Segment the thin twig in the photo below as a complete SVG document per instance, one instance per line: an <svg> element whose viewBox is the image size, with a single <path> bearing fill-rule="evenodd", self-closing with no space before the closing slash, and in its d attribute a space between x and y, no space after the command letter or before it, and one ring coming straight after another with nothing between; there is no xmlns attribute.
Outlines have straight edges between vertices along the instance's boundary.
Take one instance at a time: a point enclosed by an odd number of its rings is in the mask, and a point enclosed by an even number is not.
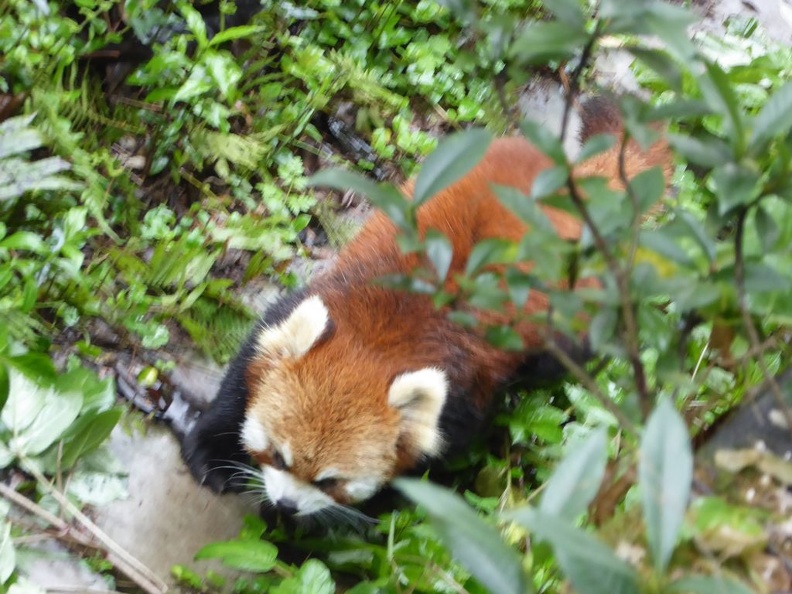
<svg viewBox="0 0 792 594"><path fill-rule="evenodd" d="M743 242L744 229L748 211L748 207L743 207L738 214L735 235L735 258L734 273L739 307L744 327L748 336L751 348L761 352L761 340L748 308L745 281ZM761 354L755 358L762 372L764 379L781 410L785 418L788 427L792 427L792 413L778 384L767 366L764 358Z"/></svg>
<svg viewBox="0 0 792 594"><path fill-rule="evenodd" d="M616 418L623 430L624 430L637 437L638 432L635 426L624 414L611 398L604 394L590 374L571 357L567 353L564 349L559 346L551 332L546 332L544 336L544 343L549 352L582 384L583 384L590 393Z"/></svg>
<svg viewBox="0 0 792 594"><path fill-rule="evenodd" d="M45 491L55 499L63 509L74 517L90 534L91 538L82 535L66 522L3 483L0 483L0 494L11 502L42 519L61 533L57 538L74 540L79 545L104 551L106 557L116 568L127 576L139 587L148 594L163 594L168 591L167 585L155 574L105 533L58 490L37 470L28 465L24 469L35 478Z"/></svg>

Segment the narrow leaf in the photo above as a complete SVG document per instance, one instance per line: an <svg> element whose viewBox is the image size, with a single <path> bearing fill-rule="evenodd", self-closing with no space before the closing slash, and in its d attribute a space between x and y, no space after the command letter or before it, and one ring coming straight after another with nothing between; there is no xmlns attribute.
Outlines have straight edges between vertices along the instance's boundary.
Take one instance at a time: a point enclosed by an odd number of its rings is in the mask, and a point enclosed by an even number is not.
<svg viewBox="0 0 792 594"><path fill-rule="evenodd" d="M785 136L792 126L792 82L788 82L782 87L775 91L757 115L753 121L753 128L750 140L751 151L755 154L759 153L767 142L772 138Z"/></svg>
<svg viewBox="0 0 792 594"><path fill-rule="evenodd" d="M438 280L441 282L445 281L453 258L453 246L447 237L443 234L433 229L427 231L425 239L426 255L434 267Z"/></svg>
<svg viewBox="0 0 792 594"><path fill-rule="evenodd" d="M516 253L516 247L514 243L508 240L496 238L492 238L482 240L475 245L471 251L466 265L465 272L465 276L472 276L484 267L488 265L504 263L513 259Z"/></svg>
<svg viewBox="0 0 792 594"><path fill-rule="evenodd" d="M491 134L487 131L478 127L453 134L441 140L436 149L426 158L416 179L413 198L416 204L420 204L460 179L474 167L483 158L492 139Z"/></svg>
<svg viewBox="0 0 792 594"><path fill-rule="evenodd" d="M524 508L505 514L505 517L531 530L539 539L550 543L558 563L565 575L570 581L576 591L588 594L634 594L639 591L639 580L637 572L629 565L620 559L598 539L553 514L530 508Z"/></svg>
<svg viewBox="0 0 792 594"><path fill-rule="evenodd" d="M307 185L317 187L327 187L342 191L351 190L359 193L368 198L370 202L383 211L398 226L404 230L413 230L413 205L393 186L383 184L381 185L357 173L341 169L327 169L319 172L308 179Z"/></svg>
<svg viewBox="0 0 792 594"><path fill-rule="evenodd" d="M667 586L665 591L669 593L690 594L751 594L753 591L737 581L727 577L715 576L691 575L676 580Z"/></svg>
<svg viewBox="0 0 792 594"><path fill-rule="evenodd" d="M559 138L548 129L544 124L531 120L523 120L519 126L523 135L545 154L553 160L556 165L562 165L566 163L566 154Z"/></svg>
<svg viewBox="0 0 792 594"><path fill-rule="evenodd" d="M500 594L524 594L531 591L530 585L522 569L520 558L515 551L505 544L497 530L478 516L459 496L443 488L421 481L410 479L397 479L394 485L416 503L424 507L441 540L459 562L488 590Z"/></svg>
<svg viewBox="0 0 792 594"><path fill-rule="evenodd" d="M208 559L219 559L226 565L230 567L251 572L262 573L270 571L276 565L278 550L276 546L266 541L256 540L236 540L213 543L205 546L196 553L195 560Z"/></svg>
<svg viewBox="0 0 792 594"><path fill-rule="evenodd" d="M565 60L571 58L579 48L583 47L589 37L585 29L582 25L568 23L557 21L533 21L517 36L509 51L509 56L520 63L527 64L545 63L554 60Z"/></svg>
<svg viewBox="0 0 792 594"><path fill-rule="evenodd" d="M248 37L265 29L261 26L253 25L244 25L242 26L232 27L219 32L210 40L209 45L212 46L220 45L227 42L246 37Z"/></svg>
<svg viewBox="0 0 792 594"><path fill-rule="evenodd" d="M663 572L667 566L674 548L688 502L691 487L693 462L688 431L682 418L669 401L663 399L649 417L641 443L639 465L639 479L647 537L657 572Z"/></svg>
<svg viewBox="0 0 792 594"><path fill-rule="evenodd" d="M541 511L572 522L584 512L598 490L604 474L607 461L607 437L605 429L599 429L572 448L556 468L548 481L539 507Z"/></svg>

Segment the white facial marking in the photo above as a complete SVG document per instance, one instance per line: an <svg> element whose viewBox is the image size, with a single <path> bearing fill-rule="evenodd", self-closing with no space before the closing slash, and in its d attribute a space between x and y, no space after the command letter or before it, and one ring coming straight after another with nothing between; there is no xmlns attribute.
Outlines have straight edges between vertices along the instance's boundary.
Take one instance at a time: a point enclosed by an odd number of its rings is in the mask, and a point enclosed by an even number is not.
<svg viewBox="0 0 792 594"><path fill-rule="evenodd" d="M288 443L284 442L280 450L284 462L287 468L291 467L294 461L291 449Z"/></svg>
<svg viewBox="0 0 792 594"><path fill-rule="evenodd" d="M352 501L358 502L368 499L380 489L381 483L377 478L368 478L351 481L345 486L345 491Z"/></svg>
<svg viewBox="0 0 792 594"><path fill-rule="evenodd" d="M282 356L294 358L299 358L309 351L325 330L329 320L329 312L319 296L310 296L294 309L287 319L276 326L263 329L257 339L257 346L260 353L272 356Z"/></svg>
<svg viewBox="0 0 792 594"><path fill-rule="evenodd" d="M317 474L314 480L316 481L320 481L328 479L338 479L342 478L342 474L338 468L330 467L325 469Z"/></svg>
<svg viewBox="0 0 792 594"><path fill-rule="evenodd" d="M443 439L438 427L441 412L447 396L448 382L445 373L440 369L429 367L420 370L399 375L393 381L389 390L388 401L391 406L398 409L402 417L401 424L403 432L409 435L413 444L424 454L434 455L439 453L443 445Z"/></svg>
<svg viewBox="0 0 792 594"><path fill-rule="evenodd" d="M252 417L246 417L241 430L241 442L250 452L261 452L266 451L269 445L269 441L264 428L259 421Z"/></svg>
<svg viewBox="0 0 792 594"><path fill-rule="evenodd" d="M308 515L335 505L334 499L321 491L295 478L288 472L278 470L265 464L262 468L265 489L268 497L273 504L277 504L281 499L288 499L294 502L298 510L297 515Z"/></svg>

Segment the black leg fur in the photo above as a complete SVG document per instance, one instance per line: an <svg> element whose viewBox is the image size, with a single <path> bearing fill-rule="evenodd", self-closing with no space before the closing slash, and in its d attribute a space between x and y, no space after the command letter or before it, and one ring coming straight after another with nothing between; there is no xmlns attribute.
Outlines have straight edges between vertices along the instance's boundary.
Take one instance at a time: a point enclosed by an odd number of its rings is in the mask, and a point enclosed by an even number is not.
<svg viewBox="0 0 792 594"><path fill-rule="evenodd" d="M269 309L247 338L240 351L229 365L217 395L206 412L201 415L195 425L185 437L182 446L182 456L195 479L201 484L219 493L231 490L240 491L244 489L244 479L237 481L232 480L237 471L233 465L249 463L249 459L240 442L240 433L246 410L249 392L245 377L245 370L255 355L256 338L263 327L276 325L285 319L297 305L302 302L306 295L304 289L282 297Z"/></svg>

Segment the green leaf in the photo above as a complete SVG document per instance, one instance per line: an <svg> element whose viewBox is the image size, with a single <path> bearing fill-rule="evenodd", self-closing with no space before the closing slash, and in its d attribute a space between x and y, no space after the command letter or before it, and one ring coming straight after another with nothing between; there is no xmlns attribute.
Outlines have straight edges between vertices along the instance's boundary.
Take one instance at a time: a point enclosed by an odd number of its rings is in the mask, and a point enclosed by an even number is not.
<svg viewBox="0 0 792 594"><path fill-rule="evenodd" d="M765 207L760 203L755 210L755 221L756 231L763 248L764 252L771 252L780 238L780 230L777 224L770 215Z"/></svg>
<svg viewBox="0 0 792 594"><path fill-rule="evenodd" d="M750 149L753 154L758 155L770 139L774 137L784 137L792 127L792 82L787 82L784 86L776 90L753 120L753 128L750 140Z"/></svg>
<svg viewBox="0 0 792 594"><path fill-rule="evenodd" d="M308 179L307 185L317 187L329 187L340 191L353 190L367 197L375 206L379 208L398 226L404 230L414 230L413 217L413 206L395 187L388 185L381 185L359 174L344 169L327 169L319 172Z"/></svg>
<svg viewBox="0 0 792 594"><path fill-rule="evenodd" d="M586 44L590 37L583 26L557 21L532 21L519 33L509 49L508 55L519 63L524 64L540 64L555 60L567 60L574 56L575 52Z"/></svg>
<svg viewBox="0 0 792 594"><path fill-rule="evenodd" d="M591 321L588 337L592 348L595 352L601 351L614 336L615 331L618 320L618 315L616 310L612 307L602 306Z"/></svg>
<svg viewBox="0 0 792 594"><path fill-rule="evenodd" d="M712 136L706 136L702 134L696 137L678 134L672 134L670 133L666 135L668 141L673 148L689 161L696 164L712 168L717 167L733 159L732 153L729 147L723 141L716 137Z"/></svg>
<svg viewBox="0 0 792 594"><path fill-rule="evenodd" d="M688 431L683 420L670 401L663 398L649 417L641 443L638 473L648 542L657 572L663 572L667 566L676 544L678 533L683 521L691 490L693 461Z"/></svg>
<svg viewBox="0 0 792 594"><path fill-rule="evenodd" d="M225 98L233 98L236 94L236 86L242 76L242 70L232 58L231 56L224 53L212 52L206 52L202 60L208 72L216 84L218 89Z"/></svg>
<svg viewBox="0 0 792 594"><path fill-rule="evenodd" d="M760 181L759 174L741 165L730 162L713 170L710 178L718 203L718 211L720 215L724 215L736 207L747 204L754 200L758 194Z"/></svg>
<svg viewBox="0 0 792 594"><path fill-rule="evenodd" d="M656 72L671 89L680 92L682 91L682 71L678 63L665 52L661 50L653 49L649 49L642 47L628 47L628 51L640 61L648 67Z"/></svg>
<svg viewBox="0 0 792 594"><path fill-rule="evenodd" d="M415 203L419 205L460 179L474 167L484 156L492 139L491 134L486 130L478 128L473 128L464 131L455 133L446 137L439 142L438 146L425 160L415 181L413 197Z"/></svg>
<svg viewBox="0 0 792 594"><path fill-rule="evenodd" d="M543 0L544 7L552 12L558 21L579 29L583 28L586 22L586 16L583 11L579 0Z"/></svg>
<svg viewBox="0 0 792 594"><path fill-rule="evenodd" d="M576 163L583 163L590 158L613 148L616 144L616 137L612 134L595 134L588 138L582 146L576 159Z"/></svg>
<svg viewBox="0 0 792 594"><path fill-rule="evenodd" d="M216 46L231 41L251 36L266 29L264 27L256 25L241 25L243 26L232 27L219 32L209 40L209 46Z"/></svg>
<svg viewBox="0 0 792 594"><path fill-rule="evenodd" d="M9 372L7 366L0 362L0 413L1 413L6 404L9 396L10 384Z"/></svg>
<svg viewBox="0 0 792 594"><path fill-rule="evenodd" d="M556 165L562 165L566 164L566 154L559 138L548 129L544 124L531 120L524 120L518 124L523 135L545 154L553 160Z"/></svg>
<svg viewBox="0 0 792 594"><path fill-rule="evenodd" d="M743 133L744 129L743 118L733 86L725 73L717 64L707 62L704 75L699 78L700 87L705 100L712 110L723 116L727 125L726 129L736 156L741 158L744 148L744 142Z"/></svg>
<svg viewBox="0 0 792 594"><path fill-rule="evenodd" d="M488 590L500 594L524 594L532 590L522 568L520 558L515 551L505 544L497 530L482 519L457 495L443 488L416 479L397 479L393 484L413 501L424 507L440 539L458 561Z"/></svg>
<svg viewBox="0 0 792 594"><path fill-rule="evenodd" d="M446 280L453 257L453 246L447 237L440 232L430 228L426 233L425 242L426 254L433 266L437 275L438 280L442 282Z"/></svg>
<svg viewBox="0 0 792 594"><path fill-rule="evenodd" d="M719 576L692 575L680 578L672 582L665 588L664 592L670 593L689 594L750 594L754 591L734 579Z"/></svg>
<svg viewBox="0 0 792 594"><path fill-rule="evenodd" d="M640 238L640 245L677 263L688 267L693 266L694 263L686 251L680 247L671 235L661 228L657 230L652 230L642 231Z"/></svg>
<svg viewBox="0 0 792 594"><path fill-rule="evenodd" d="M276 546L266 541L256 540L232 540L223 542L212 543L201 548L195 555L194 560L209 559L219 559L224 565L237 569L258 573L265 573L272 570L276 566L278 550Z"/></svg>
<svg viewBox="0 0 792 594"><path fill-rule="evenodd" d="M516 245L509 240L496 238L488 238L480 241L474 246L469 255L465 270L465 275L469 277L472 276L486 266L495 264L499 264L509 262L514 259L516 252Z"/></svg>
<svg viewBox="0 0 792 594"><path fill-rule="evenodd" d="M598 429L571 449L557 466L546 484L539 508L542 512L554 515L571 522L584 512L597 493L605 471L607 460L607 434L605 429Z"/></svg>
<svg viewBox="0 0 792 594"><path fill-rule="evenodd" d="M186 20L187 26L193 34L196 41L201 49L207 46L207 37L206 26L202 16L195 8L185 2L180 2L177 7Z"/></svg>
<svg viewBox="0 0 792 594"><path fill-rule="evenodd" d="M553 549L556 559L564 574L570 581L576 591L588 594L636 594L639 590L639 578L637 572L629 565L620 559L598 539L553 514L530 508L521 508L508 513L504 516L531 530L538 539L549 542Z"/></svg>
<svg viewBox="0 0 792 594"><path fill-rule="evenodd" d="M508 186L493 185L493 189L501 204L516 215L520 219L524 222L531 225L536 229L555 233L554 227L540 205L532 198L527 196L518 189Z"/></svg>
<svg viewBox="0 0 792 594"><path fill-rule="evenodd" d="M514 267L508 267L505 273L505 278L511 302L518 308L522 308L526 303L533 285L532 277L528 274L521 271Z"/></svg>
<svg viewBox="0 0 792 594"><path fill-rule="evenodd" d="M63 437L64 443L61 455L61 465L63 469L68 469L82 456L100 446L109 436L121 417L122 411L121 407L98 413L92 413L81 416L68 430Z"/></svg>
<svg viewBox="0 0 792 594"><path fill-rule="evenodd" d="M629 181L629 186L638 203L639 212L644 213L657 203L663 195L665 190L665 179L661 168L657 167L653 167L639 173Z"/></svg>
<svg viewBox="0 0 792 594"><path fill-rule="evenodd" d="M327 567L321 561L314 559L308 559L300 568L296 575L283 581L273 588L269 590L270 594L296 594L300 593L321 594L334 594L336 590L335 584Z"/></svg>
<svg viewBox="0 0 792 594"><path fill-rule="evenodd" d="M6 583L13 573L16 566L16 556L11 533L11 525L4 518L0 522L0 586Z"/></svg>
<svg viewBox="0 0 792 594"><path fill-rule="evenodd" d="M0 248L4 248L14 250L25 250L41 254L50 253L50 249L39 235L35 233L23 231L19 231L4 238L0 243Z"/></svg>
<svg viewBox="0 0 792 594"><path fill-rule="evenodd" d="M531 199L538 200L554 195L558 190L565 186L568 178L568 171L566 166L555 166L541 171L535 178L532 185L530 196Z"/></svg>
<svg viewBox="0 0 792 594"><path fill-rule="evenodd" d="M485 332L485 338L487 342L499 349L506 351L522 351L525 347L522 337L516 330L506 325L495 325L487 328Z"/></svg>

